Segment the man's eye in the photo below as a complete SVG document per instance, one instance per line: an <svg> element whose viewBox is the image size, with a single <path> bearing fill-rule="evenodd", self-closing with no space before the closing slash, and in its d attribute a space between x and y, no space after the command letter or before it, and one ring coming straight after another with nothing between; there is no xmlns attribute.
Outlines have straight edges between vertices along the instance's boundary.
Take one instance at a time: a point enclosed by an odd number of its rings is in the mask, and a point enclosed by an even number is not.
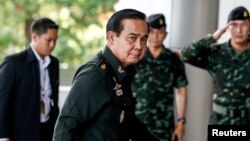
<svg viewBox="0 0 250 141"><path fill-rule="evenodd" d="M147 42L147 38L142 38L141 42L142 41L143 42Z"/></svg>
<svg viewBox="0 0 250 141"><path fill-rule="evenodd" d="M129 37L129 40L132 42L136 41L137 38L135 37Z"/></svg>
<svg viewBox="0 0 250 141"><path fill-rule="evenodd" d="M136 40L136 37L131 37L132 40Z"/></svg>

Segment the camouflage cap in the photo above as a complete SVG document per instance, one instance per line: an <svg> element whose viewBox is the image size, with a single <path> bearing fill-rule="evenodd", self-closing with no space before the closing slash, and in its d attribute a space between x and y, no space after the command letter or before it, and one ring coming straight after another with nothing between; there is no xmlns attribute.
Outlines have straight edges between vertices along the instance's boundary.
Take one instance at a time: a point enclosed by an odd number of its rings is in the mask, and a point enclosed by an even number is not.
<svg viewBox="0 0 250 141"><path fill-rule="evenodd" d="M157 28L158 29L164 27L166 28L166 23L165 18L163 14L154 14L150 15L147 19L147 21L150 27Z"/></svg>
<svg viewBox="0 0 250 141"><path fill-rule="evenodd" d="M245 7L241 6L239 7L237 7L231 11L228 18L228 22L235 20L244 20L249 19L250 21L249 12Z"/></svg>

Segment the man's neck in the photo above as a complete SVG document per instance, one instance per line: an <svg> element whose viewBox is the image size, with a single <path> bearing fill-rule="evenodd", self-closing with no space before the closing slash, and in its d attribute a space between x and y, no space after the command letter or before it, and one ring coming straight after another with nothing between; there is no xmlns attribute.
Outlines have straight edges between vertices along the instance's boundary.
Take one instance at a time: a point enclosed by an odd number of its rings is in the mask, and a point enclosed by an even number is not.
<svg viewBox="0 0 250 141"><path fill-rule="evenodd" d="M161 53L163 49L163 46L158 46L160 47L148 47L151 54L154 58L157 58Z"/></svg>
<svg viewBox="0 0 250 141"><path fill-rule="evenodd" d="M232 47L238 55L239 54L240 54L250 48L250 46L249 42L239 43L231 42Z"/></svg>

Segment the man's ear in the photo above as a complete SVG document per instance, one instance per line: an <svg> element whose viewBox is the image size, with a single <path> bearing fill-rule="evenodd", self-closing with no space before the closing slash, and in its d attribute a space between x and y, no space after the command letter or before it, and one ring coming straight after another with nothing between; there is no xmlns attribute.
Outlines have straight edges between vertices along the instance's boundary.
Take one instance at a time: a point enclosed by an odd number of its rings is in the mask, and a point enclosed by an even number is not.
<svg viewBox="0 0 250 141"><path fill-rule="evenodd" d="M31 33L31 39L32 41L36 41L38 37L38 35L34 33Z"/></svg>
<svg viewBox="0 0 250 141"><path fill-rule="evenodd" d="M107 40L107 44L108 46L112 46L114 43L114 37L116 36L114 32L112 31L108 31L107 34L107 38L106 36Z"/></svg>

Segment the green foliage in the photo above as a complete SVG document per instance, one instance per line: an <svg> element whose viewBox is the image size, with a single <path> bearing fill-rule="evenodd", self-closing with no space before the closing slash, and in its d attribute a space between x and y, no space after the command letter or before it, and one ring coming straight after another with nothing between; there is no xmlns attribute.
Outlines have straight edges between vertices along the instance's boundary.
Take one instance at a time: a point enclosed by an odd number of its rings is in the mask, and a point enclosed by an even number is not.
<svg viewBox="0 0 250 141"><path fill-rule="evenodd" d="M0 55L0 64L3 58L9 53L14 53L19 51L25 48L29 43L29 26L33 19L40 17L50 17L60 25L59 36L56 47L53 54L59 58L61 63L67 64L71 67L77 67L95 53L103 48L105 44L104 40L105 34L105 25L107 20L112 12L114 11L113 6L117 0L36 0L38 1L30 0L13 0L5 1L1 0L0 5L0 49L2 53Z"/></svg>

